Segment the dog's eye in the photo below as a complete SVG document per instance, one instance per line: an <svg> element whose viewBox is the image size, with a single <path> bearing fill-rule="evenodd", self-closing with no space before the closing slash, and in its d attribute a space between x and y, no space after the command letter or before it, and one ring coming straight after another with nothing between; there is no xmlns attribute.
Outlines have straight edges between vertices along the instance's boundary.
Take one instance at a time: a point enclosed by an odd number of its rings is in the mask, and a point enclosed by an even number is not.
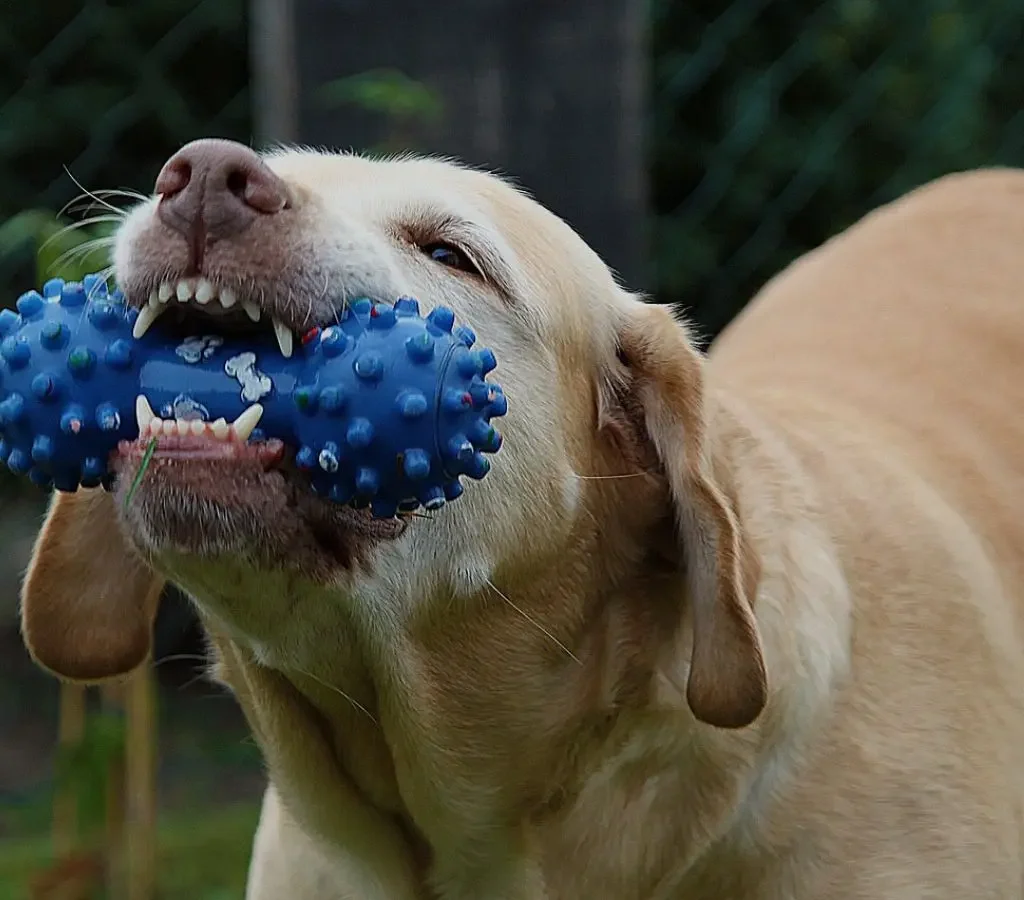
<svg viewBox="0 0 1024 900"><path fill-rule="evenodd" d="M446 243L436 242L422 246L422 251L432 259L440 264L456 270L479 276L479 271L469 258L458 248Z"/></svg>

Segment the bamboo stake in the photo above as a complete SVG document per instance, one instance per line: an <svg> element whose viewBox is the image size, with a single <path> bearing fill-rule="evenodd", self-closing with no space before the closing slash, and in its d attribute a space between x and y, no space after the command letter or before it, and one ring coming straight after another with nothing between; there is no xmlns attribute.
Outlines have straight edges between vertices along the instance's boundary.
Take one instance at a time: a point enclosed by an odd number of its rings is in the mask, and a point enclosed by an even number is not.
<svg viewBox="0 0 1024 900"><path fill-rule="evenodd" d="M137 671L127 686L126 712L127 716L126 757L127 833L126 853L127 861L127 883L126 900L152 900L155 893L156 845L156 741L155 687L153 668L147 666Z"/></svg>
<svg viewBox="0 0 1024 900"><path fill-rule="evenodd" d="M54 798L52 836L55 856L59 859L74 853L78 843L78 807L74 781L68 780L56 787ZM59 695L58 752L67 753L82 740L84 734L86 706L86 691L85 686L61 682Z"/></svg>

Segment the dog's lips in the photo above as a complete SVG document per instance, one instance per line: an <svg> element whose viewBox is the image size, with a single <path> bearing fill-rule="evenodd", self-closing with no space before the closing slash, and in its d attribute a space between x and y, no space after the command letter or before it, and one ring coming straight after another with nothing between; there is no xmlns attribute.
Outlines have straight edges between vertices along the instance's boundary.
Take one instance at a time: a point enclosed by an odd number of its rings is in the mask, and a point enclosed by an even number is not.
<svg viewBox="0 0 1024 900"><path fill-rule="evenodd" d="M205 501L239 510L266 498L268 493L284 490L291 478L284 470L287 463L285 445L279 440L252 441L220 440L209 436L183 435L143 436L133 441L121 441L110 461L121 488L123 483L134 484L134 491L156 511L163 511L195 501Z"/></svg>
<svg viewBox="0 0 1024 900"><path fill-rule="evenodd" d="M155 438L150 437L140 438L134 441L123 441L118 445L117 454L125 458L141 463L150 448L151 442L156 441L152 456L156 459L187 461L191 460L222 461L255 461L267 467L282 461L284 457L284 444L280 440L270 439L263 441L227 441L205 436L187 435L161 435Z"/></svg>
<svg viewBox="0 0 1024 900"><path fill-rule="evenodd" d="M380 542L398 538L408 525L407 521L373 519L368 510L345 507L314 495L304 477L291 464L288 451L279 441L224 442L202 436L160 436L148 461L145 457L152 438L123 442L111 459L116 478L114 490L125 523L146 552L158 555L166 551L202 559L237 557L274 568L293 570L312 580L328 582L358 564L367 564L369 551Z"/></svg>

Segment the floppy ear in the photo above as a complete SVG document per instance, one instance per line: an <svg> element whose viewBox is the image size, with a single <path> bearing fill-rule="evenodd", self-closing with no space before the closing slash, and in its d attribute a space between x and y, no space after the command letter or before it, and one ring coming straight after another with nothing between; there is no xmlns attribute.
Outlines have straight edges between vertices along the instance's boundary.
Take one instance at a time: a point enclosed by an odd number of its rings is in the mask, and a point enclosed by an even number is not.
<svg viewBox="0 0 1024 900"><path fill-rule="evenodd" d="M36 540L21 594L21 621L23 638L33 661L59 678L70 681L97 682L130 674L150 658L153 624L164 583L129 545L118 528L113 496L100 487L69 493L54 492L41 530Z"/></svg>
<svg viewBox="0 0 1024 900"><path fill-rule="evenodd" d="M643 304L619 332L619 359L625 368L617 391L625 400L641 441L648 442L648 456L656 456L666 480L674 511L692 616L693 642L691 663L686 689L687 704L699 720L725 729L747 726L758 717L767 700L767 679L761 643L751 604L758 577L758 559L741 531L741 523L717 476L714 449L709 435L703 378L703 359L692 343L684 326L664 307Z"/></svg>

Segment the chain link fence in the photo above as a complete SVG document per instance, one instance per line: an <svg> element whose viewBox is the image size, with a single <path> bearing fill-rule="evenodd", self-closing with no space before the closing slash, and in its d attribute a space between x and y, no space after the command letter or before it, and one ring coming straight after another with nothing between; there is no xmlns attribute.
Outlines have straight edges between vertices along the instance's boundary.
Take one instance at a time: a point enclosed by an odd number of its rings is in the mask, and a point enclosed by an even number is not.
<svg viewBox="0 0 1024 900"><path fill-rule="evenodd" d="M661 295L688 302L708 336L720 330L764 281L792 260L878 205L946 172L980 166L1024 163L1024 39L1024 2L914 0L896 4L877 0L683 2L655 0L653 195L657 216L658 285Z"/></svg>
<svg viewBox="0 0 1024 900"><path fill-rule="evenodd" d="M706 336L714 336L768 276L880 203L946 171L996 163L1020 163L1024 154L1024 115L1019 86L1024 83L1024 2L1018 0L909 0L901 5L874 0L649 0L652 21L650 170L657 297L687 304ZM40 234L53 238L42 217L71 212L74 219L100 210L94 199L63 209L85 189L147 190L170 149L204 134L251 139L247 0L48 0L46 7L22 4L5 9L0 37L0 244L0 288L8 298L39 279L65 244L36 259ZM41 216L17 218L28 209Z"/></svg>
<svg viewBox="0 0 1024 900"><path fill-rule="evenodd" d="M707 334L714 335L771 274L878 205L893 200L911 188L947 172L995 164L1020 165L1024 160L1024 116L1021 91L1024 75L1024 3L940 0L888 3L875 0L828 0L820 3L735 0L731 3L655 1L653 196L657 217L658 286L661 294L688 302Z"/></svg>

